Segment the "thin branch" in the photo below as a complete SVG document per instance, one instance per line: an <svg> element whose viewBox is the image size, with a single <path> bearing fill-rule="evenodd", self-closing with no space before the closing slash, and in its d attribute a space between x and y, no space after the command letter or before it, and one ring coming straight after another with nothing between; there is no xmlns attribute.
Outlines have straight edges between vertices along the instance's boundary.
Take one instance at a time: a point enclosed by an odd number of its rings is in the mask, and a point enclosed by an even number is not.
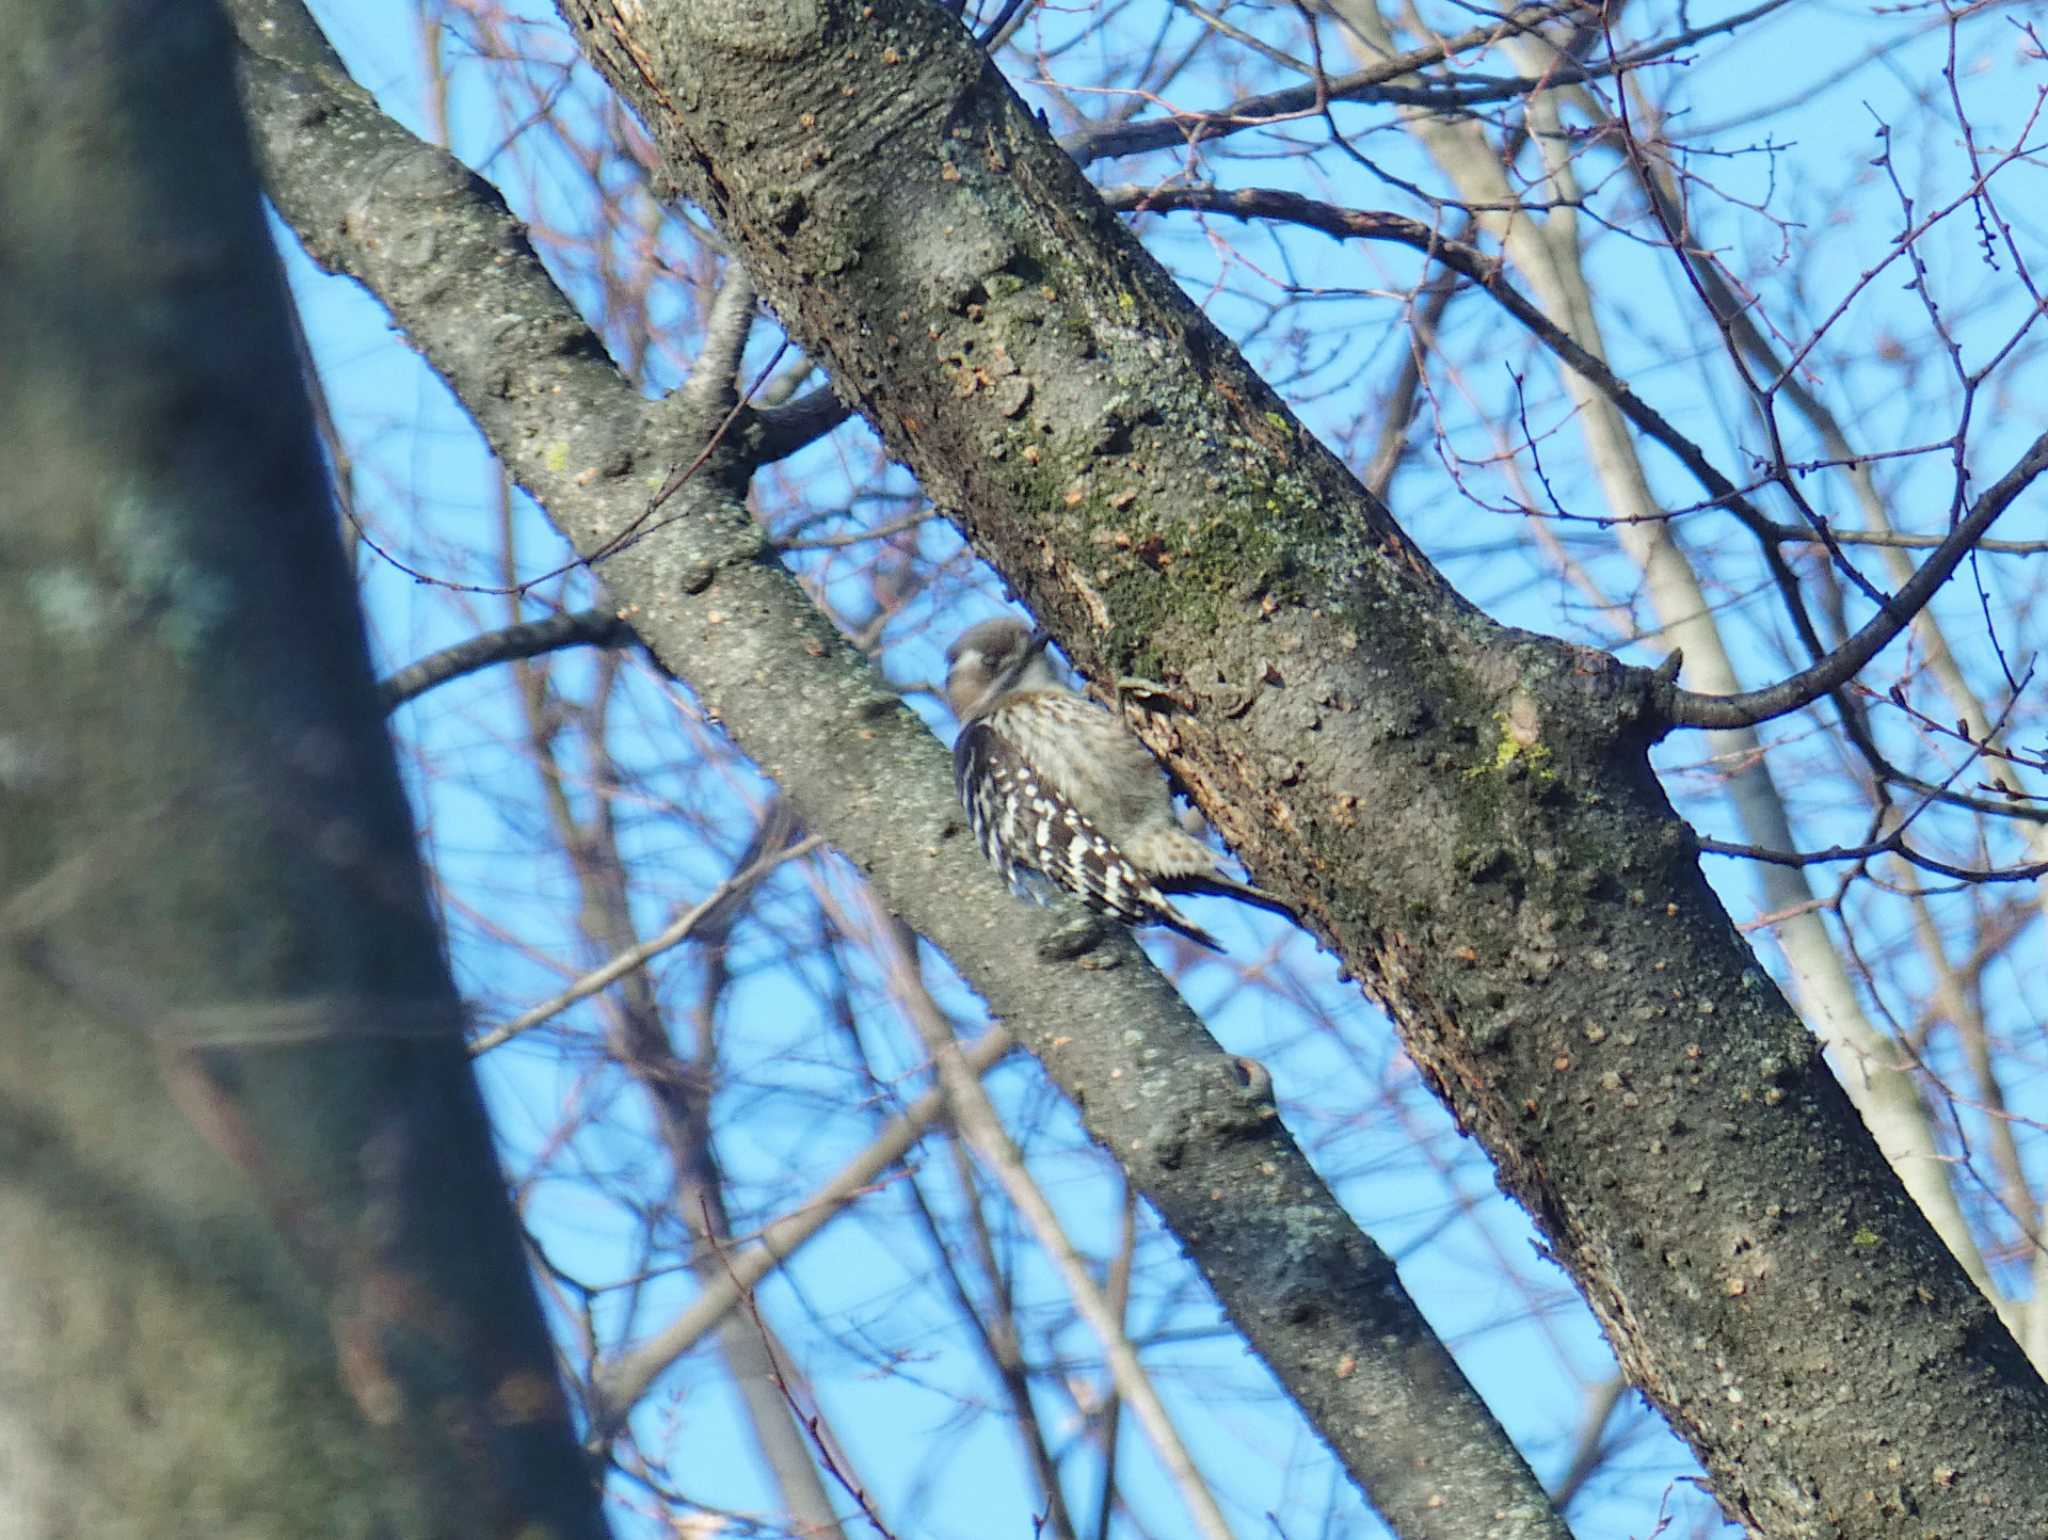
<svg viewBox="0 0 2048 1540"><path fill-rule="evenodd" d="M558 1015L572 1005L604 989L654 957L686 941L707 917L737 894L748 889L782 863L810 853L824 843L819 836L808 836L738 872L656 935L627 948L556 995L476 1038L470 1045L470 1054L480 1055Z"/></svg>
<svg viewBox="0 0 2048 1540"><path fill-rule="evenodd" d="M1724 509L1765 541L1765 560L1797 621L1803 613L1795 600L1797 581L1769 541L1777 528L1701 450L1617 376L1612 369L1506 281L1504 260L1416 220L1384 211L1352 210L1283 190L1124 186L1101 190L1105 204L1121 212L1203 211L1243 219L1280 219L1342 238L1381 240L1412 247L1474 283L1566 365L1607 397L1637 428L1671 452L1709 493L1709 505ZM1802 541L1814 538L1809 531L1799 531Z"/></svg>
<svg viewBox="0 0 2048 1540"><path fill-rule="evenodd" d="M720 1323L750 1290L868 1190L882 1174L901 1159L945 1112L945 1094L936 1088L912 1102L861 1151L803 1202L763 1227L751 1244L727 1254L724 1277L702 1279L700 1292L673 1322L603 1365L593 1379L592 1429L615 1425L646 1394L656 1378ZM1010 1053L1015 1041L1007 1030L996 1026L960 1051L971 1073L984 1074Z"/></svg>
<svg viewBox="0 0 2048 1540"><path fill-rule="evenodd" d="M1924 534L1887 530L1848 530L1836 528L1831 531L1841 545L1861 545L1909 550L1939 549L1949 537L1945 535ZM1978 541L1974 550L1980 554L2025 556L2048 553L2048 540L1986 540ZM1816 543L1813 531L1801 526L1780 523L1773 529L1777 538L1788 543ZM1811 469L1841 461L1807 463L1794 469ZM1869 459L1881 458L1872 454Z"/></svg>
<svg viewBox="0 0 2048 1540"><path fill-rule="evenodd" d="M1614 1447L1607 1434L1615 1411L1630 1388L1625 1376L1614 1373L1588 1389L1578 1442L1570 1463L1551 1494L1560 1510L1567 1510L1591 1477L1613 1452Z"/></svg>
<svg viewBox="0 0 2048 1540"><path fill-rule="evenodd" d="M500 628L433 653L392 673L379 683L380 698L387 714L435 687L499 663L527 659L573 646L621 647L636 639L632 627L616 613L594 607Z"/></svg>
<svg viewBox="0 0 2048 1540"><path fill-rule="evenodd" d="M1893 854L1916 867L1961 883L1980 884L2034 881L2048 874L2048 861L2030 863L2010 868L1980 869L1958 867L1916 851L1894 836L1856 846L1840 846L1814 851L1780 851L1702 836L1697 841L1702 852L1783 866L1796 867L1852 861L1866 861L1878 855Z"/></svg>
<svg viewBox="0 0 2048 1540"><path fill-rule="evenodd" d="M1112 1380L1100 1417L1101 1479L1092 1540L1108 1540L1118 1486L1117 1474L1122 1402ZM1130 1284L1138 1242L1137 1191L1126 1181L1123 1194L1119 1245L1110 1267L1106 1288L1111 1308L1120 1321L1126 1318L1129 1307Z"/></svg>
<svg viewBox="0 0 2048 1540"><path fill-rule="evenodd" d="M854 1501L873 1529L885 1540L897 1540L874 1509L868 1490L842 1467L843 1455L834 1451L834 1441L824 1436L821 1413L807 1410L799 1400L773 1348L773 1335L760 1313L751 1291L739 1294L766 1353L766 1370L793 1423L808 1431L819 1464ZM705 1232L713 1230L712 1216L707 1212L702 1216ZM725 1257L725 1250L714 1241L713 1248L722 1261Z"/></svg>
<svg viewBox="0 0 2048 1540"><path fill-rule="evenodd" d="M986 51L992 51L1006 41L1016 23L1020 22L1027 0L1007 0L1000 12L987 23L977 37L977 43Z"/></svg>
<svg viewBox="0 0 2048 1540"><path fill-rule="evenodd" d="M747 455L757 464L768 465L785 458L836 429L852 415L852 408L829 386L819 386L782 405L755 408L742 436Z"/></svg>
<svg viewBox="0 0 2048 1540"><path fill-rule="evenodd" d="M1711 696L1674 688L1664 711L1672 725L1712 728L1748 727L1794 711L1839 688L1905 629L1951 575L1986 530L2048 466L2048 432L2038 437L2012 468L1979 498L1970 515L1955 527L1913 577L1859 631L1838 648L1809 667L1772 686L1728 696Z"/></svg>
<svg viewBox="0 0 2048 1540"><path fill-rule="evenodd" d="M878 915L878 933L891 987L933 1059L957 1133L999 1185L1053 1267L1081 1317L1099 1343L1121 1400L1129 1406L1186 1506L1195 1530L1212 1540L1231 1540L1230 1528L1123 1327L1121 1316L1112 1308L1003 1125L979 1078L967 1065L949 1022L927 992L917 957L915 934L891 917Z"/></svg>
<svg viewBox="0 0 2048 1540"><path fill-rule="evenodd" d="M739 369L756 314L756 292L743 267L735 259L728 262L721 287L710 304L700 351L678 393L689 406L704 415L729 412L735 404L741 384Z"/></svg>
<svg viewBox="0 0 2048 1540"><path fill-rule="evenodd" d="M1653 62L1702 39L1739 28L1782 7L1787 0L1768 0L1722 20L1685 30L1610 59L1564 64L1544 78L1471 77L1457 86L1398 85L1393 82L1457 55L1580 12L1579 4L1541 5L1476 27L1442 42L1407 52L1355 72L1302 86L1244 97L1214 112L1176 112L1168 117L1068 135L1059 142L1079 163L1198 143L1289 118L1318 113L1331 101L1372 101L1442 110L1519 98L1540 90L1601 78Z"/></svg>

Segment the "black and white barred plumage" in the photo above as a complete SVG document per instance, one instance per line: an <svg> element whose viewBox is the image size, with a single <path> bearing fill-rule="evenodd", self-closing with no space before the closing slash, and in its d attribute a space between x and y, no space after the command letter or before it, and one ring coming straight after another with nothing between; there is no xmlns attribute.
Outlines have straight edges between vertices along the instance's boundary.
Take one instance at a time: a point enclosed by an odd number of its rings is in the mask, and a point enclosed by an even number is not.
<svg viewBox="0 0 2048 1540"><path fill-rule="evenodd" d="M1229 895L1289 915L1281 902L1222 873L1216 854L1181 827L1159 764L1119 720L1065 686L1043 652L1047 638L1008 618L983 622L962 634L948 651L947 697L962 725L954 750L956 785L981 850L1017 891L1030 895L1035 880L1049 883L1102 914L1132 926L1161 924L1206 947L1221 950L1217 942L1173 907L1168 894L1193 892Z"/></svg>

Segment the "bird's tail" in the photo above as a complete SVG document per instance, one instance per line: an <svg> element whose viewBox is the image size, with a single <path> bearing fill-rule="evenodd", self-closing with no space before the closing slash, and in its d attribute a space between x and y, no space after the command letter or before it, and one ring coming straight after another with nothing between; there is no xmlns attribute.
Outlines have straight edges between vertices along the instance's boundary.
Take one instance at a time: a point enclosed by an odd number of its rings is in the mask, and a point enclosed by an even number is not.
<svg viewBox="0 0 2048 1540"><path fill-rule="evenodd" d="M1152 921L1211 951L1222 953L1227 950L1214 937L1189 920L1161 897L1155 896Z"/></svg>
<svg viewBox="0 0 2048 1540"><path fill-rule="evenodd" d="M1298 923L1300 919L1285 902L1253 886L1214 872L1184 874L1155 878L1156 886L1166 894L1189 894L1226 897L1250 904Z"/></svg>

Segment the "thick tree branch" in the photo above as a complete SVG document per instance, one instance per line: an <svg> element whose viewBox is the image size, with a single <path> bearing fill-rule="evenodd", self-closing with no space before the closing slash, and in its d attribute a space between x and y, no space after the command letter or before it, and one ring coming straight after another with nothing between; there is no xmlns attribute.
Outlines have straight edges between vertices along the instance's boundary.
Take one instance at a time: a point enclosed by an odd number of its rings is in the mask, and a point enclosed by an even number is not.
<svg viewBox="0 0 2048 1540"><path fill-rule="evenodd" d="M361 615L342 553L233 74L233 38L213 3L142 7L33 0L0 6L0 423L0 998L0 1456L8 1536L145 1540L208 1534L457 1540L481 1534L600 1540L606 1527L575 1437L472 1075L406 802L374 696Z"/></svg>

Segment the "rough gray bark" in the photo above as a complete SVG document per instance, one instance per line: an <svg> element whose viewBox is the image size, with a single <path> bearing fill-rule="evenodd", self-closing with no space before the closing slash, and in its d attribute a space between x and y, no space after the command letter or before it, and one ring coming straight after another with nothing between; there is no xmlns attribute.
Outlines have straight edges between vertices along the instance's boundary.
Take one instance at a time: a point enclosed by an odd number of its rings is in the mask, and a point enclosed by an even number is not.
<svg viewBox="0 0 2048 1540"><path fill-rule="evenodd" d="M687 403L648 404L622 379L528 251L516 223L484 184L377 113L296 11L273 0L237 0L234 10L246 45L244 90L272 194L316 261L365 281L465 401L508 468L584 553L605 553L603 577L641 637L800 807L806 823L855 861L897 913L945 951L1078 1107L1094 1135L1134 1167L1134 1180L1184 1245L1252 1344L1404 1537L1503 1540L1563 1534L1537 1482L1402 1290L1391 1263L1350 1221L1260 1096L1247 1095L1233 1062L1129 941L1115 936L1079 961L1039 955L1038 946L1066 922L1012 901L965 836L945 751L845 645L777 560L738 498L752 444L779 439L776 419L745 419L730 436L734 452L714 458L663 510L660 537L621 544L672 467L692 462L714 422ZM631 1406L673 1354L631 1352L598 1370L600 1423Z"/></svg>
<svg viewBox="0 0 2048 1540"><path fill-rule="evenodd" d="M2048 1532L2048 1392L1901 1190L1792 1013L1727 920L1646 762L1660 692L1604 657L1495 627L1449 592L1387 515L1295 421L1101 205L988 63L938 8L908 0L629 8L567 0L562 7L595 62L646 122L680 187L714 218L779 316L1094 677L1162 680L1173 704L1141 724L1263 884L1293 899L1395 1017L1409 1049L1536 1219L1606 1327L1624 1366L1700 1453L1730 1514L1757 1533L1806 1536L1959 1534ZM1205 1152L1174 1142L1128 1154L1140 1179Z"/></svg>
<svg viewBox="0 0 2048 1540"><path fill-rule="evenodd" d="M574 1439L472 1081L342 560L230 70L231 37L213 6L10 0L0 14L0 471L0 1491L0 1533L12 1537L338 1536L380 1540L605 1533Z"/></svg>

